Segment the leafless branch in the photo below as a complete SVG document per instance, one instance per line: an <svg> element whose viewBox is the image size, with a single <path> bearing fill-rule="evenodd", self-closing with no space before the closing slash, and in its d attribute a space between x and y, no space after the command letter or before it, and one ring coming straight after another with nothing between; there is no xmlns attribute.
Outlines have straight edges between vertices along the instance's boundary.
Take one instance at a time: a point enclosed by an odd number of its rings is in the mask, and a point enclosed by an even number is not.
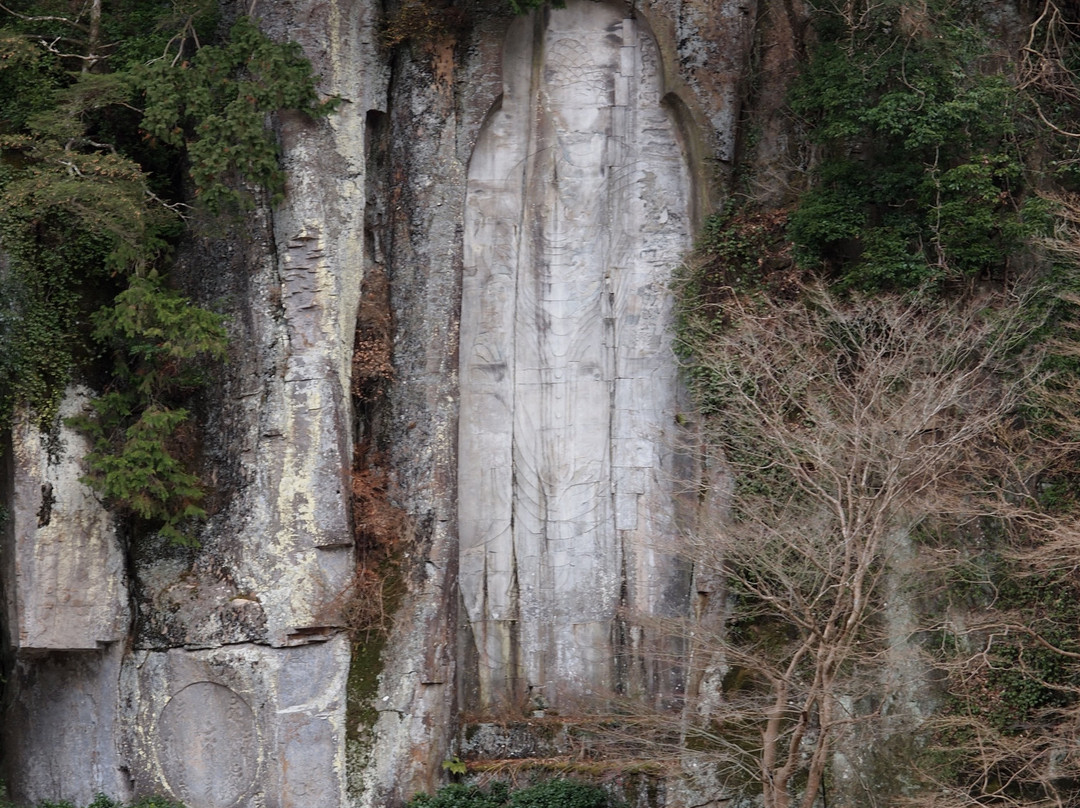
<svg viewBox="0 0 1080 808"><path fill-rule="evenodd" d="M87 25L67 17L43 15L28 15L17 12L0 2L0 10L1 10L21 20L32 22L57 22L71 27L84 32L89 30Z"/></svg>
<svg viewBox="0 0 1080 808"><path fill-rule="evenodd" d="M732 300L724 330L701 325L694 360L697 372L708 374L717 414L706 429L735 482L725 516L685 537L682 550L702 576L723 579L737 621L687 624L683 635L703 670L690 677L698 689L689 694L680 738L693 737L731 777L756 780L766 808L815 805L835 743L855 726L870 726L883 716L852 713L848 706L861 693L881 692L882 683L870 673L924 626L900 624L891 607L916 530L938 524L964 525L988 518L1013 523L1016 529L1076 542L1080 532L1036 510L1034 487L1039 472L1054 456L1015 434L1014 412L1042 383L1038 351L1019 357L1016 348L1034 328L1015 299L985 297L947 308L924 301L881 296L843 302L818 288L794 303ZM723 686L703 669L719 665L729 673Z"/></svg>

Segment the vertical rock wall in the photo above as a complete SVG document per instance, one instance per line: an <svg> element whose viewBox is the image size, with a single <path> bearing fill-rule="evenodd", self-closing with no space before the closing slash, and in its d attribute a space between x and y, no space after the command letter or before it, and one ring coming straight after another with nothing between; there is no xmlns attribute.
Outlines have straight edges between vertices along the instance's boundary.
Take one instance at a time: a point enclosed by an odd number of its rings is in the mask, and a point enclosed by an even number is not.
<svg viewBox="0 0 1080 808"><path fill-rule="evenodd" d="M0 737L13 798L30 802L48 796L88 802L98 790L127 795L128 787L115 741L118 731L117 677L130 623L128 584L123 552L113 518L79 480L83 473L80 459L90 449L86 438L60 423L50 435L22 417L12 427L9 444L4 451L6 468L5 515L0 553L0 588L3 598L7 661L0 673L7 677L0 716ZM80 413L89 392L75 387L67 392L60 409L61 418Z"/></svg>
<svg viewBox="0 0 1080 808"><path fill-rule="evenodd" d="M517 243L497 230L518 211L534 232L519 237L525 243L568 218L546 217L534 208L559 199L558 189L539 190L555 170L537 171L528 210L523 197L505 193L480 222L473 198L504 157L482 144L500 139L497 120L507 90L536 99L542 86L532 78L546 50L531 38L547 30L546 11L517 20L502 10L472 10L465 28L449 25L431 39L413 40L395 51L388 113L384 121L386 178L367 203L380 214L371 240L385 256L395 320L394 376L381 429L399 501L415 520L416 539L406 555L407 591L386 646L378 693L369 705L375 717L355 804L375 808L438 785L462 711L510 703L519 712L529 682L519 671L514 649L497 650L481 662L481 651L499 644L476 640L477 631L515 633L487 621L482 532L494 529L460 486L479 478L478 464L458 457L459 445L474 458L482 453L465 442L517 428L507 403L488 396L491 418L479 420L465 414L486 392L459 378L477 358L469 355L481 318L503 333L530 311L507 298L505 308L495 302L507 279L481 284L476 255L486 255L488 273ZM554 146L561 134L582 144L587 172L609 172L589 155L596 142L625 173L612 187L612 201L575 199L596 177L559 177L579 184L565 193L574 216L598 216L593 232L603 234L616 208L625 228L648 228L660 251L670 250L714 203L722 186L738 111L733 102L743 76L757 3L722 0L621 5L585 4L554 12L585 23L595 13L603 30L564 31L562 37L599 45L578 63L588 73L594 57L610 67L610 108L592 110L602 131L557 129L552 115L543 133ZM638 507L640 535L628 527L613 537L612 476L594 475L593 484L606 486L607 537L611 558L594 546L585 553L604 585L602 615L591 622L584 656L569 618L561 624L559 645L547 648L552 686L574 700L590 689L628 684L662 696L665 671L640 665L631 676L625 662L651 641L613 621L612 591L625 581L637 607L652 609L679 602L666 588L686 593L686 581L666 577L672 566L648 559L648 519L671 520L663 471L620 500ZM620 269L610 290L604 287L605 266L577 279L569 261L561 265L563 306L568 318L575 284L596 286L592 299L620 323L622 355L613 341L582 340L607 361L608 377L596 386L613 391L615 361L624 362L622 374L653 392L642 412L631 406L609 423L627 441L585 461L613 468L611 454L624 451L619 467L642 467L628 460L632 443L665 460L677 479L666 435L654 444L656 423L674 429L673 391L660 371L655 386L648 382L664 349L660 330L634 325L637 304L663 316L662 280L642 280L651 258L629 257L640 245L632 236L618 249L583 243L584 235L568 239L573 248ZM666 222L660 200L637 200L633 182L655 182L660 196L671 191L672 161L689 181L668 208ZM620 93L652 96L647 113L619 122L613 82L622 77ZM562 559L531 560L532 569L563 585L569 568ZM510 581L517 562L504 541L488 573ZM552 589L534 602L533 647L539 653L544 621L537 605L559 600ZM577 604L590 597L591 578L585 569L570 588ZM563 554L575 549L571 516L560 528ZM538 125L535 108L515 113L526 134ZM666 145L634 160L619 153L660 141ZM558 307L536 282L531 298ZM616 125L643 141L618 143ZM504 134L502 142L519 154L523 145ZM578 438L566 432L557 440L564 448ZM705 43L707 34L723 35L722 45ZM509 604L520 581L500 594ZM569 114L573 103L558 102L557 114ZM647 81L639 78L655 53ZM625 370L638 359L640 376ZM579 409L574 417L599 417ZM501 350L514 350L500 337Z"/></svg>
<svg viewBox="0 0 1080 808"><path fill-rule="evenodd" d="M348 394L353 332L363 270L366 111L385 105L385 69L375 57L374 12L367 2L280 2L256 9L262 27L274 38L299 40L321 76L320 91L343 97L342 109L328 122L290 116L276 122L286 156L287 200L270 214L266 205L241 220L203 221L183 251L176 276L196 298L229 311L230 355L200 402L201 446L212 514L194 550L163 546L144 536L129 548L128 567L107 516L78 481L82 451L75 447L59 463L37 448L38 434L16 428L6 503L14 515L3 542L8 681L0 730L4 777L19 803L65 799L85 804L99 791L122 798L159 792L194 807L342 805L345 801L345 690L350 645L333 606L353 574L353 540L348 501L352 419ZM224 8L227 16L248 11L247 2Z"/></svg>
<svg viewBox="0 0 1080 808"><path fill-rule="evenodd" d="M624 660L621 677L616 671L626 638L618 623L620 610L676 613L687 610L690 592L670 585L683 575L665 547L677 532L678 477L677 370L671 343L670 277L691 241L689 172L672 112L662 105L659 54L651 34L616 6L571 1L566 7L518 21L510 28L503 51L503 92L483 128L470 163L465 215L458 461L460 587L476 648L479 709L551 705L625 691L627 672L639 670L638 660ZM649 689L676 690L678 682L648 682Z"/></svg>
<svg viewBox="0 0 1080 808"><path fill-rule="evenodd" d="M615 618L623 600L650 613L681 604L687 583L651 542L674 529L676 385L668 357L666 275L702 213L714 203L731 154L738 88L756 4L731 0L661 0L630 6L584 3L516 20L504 9L471 9L468 23L388 52L376 44L380 10L369 0L288 0L256 5L262 28L278 39L297 39L321 76L321 91L343 97L338 113L319 123L288 115L277 121L288 179L286 203L233 222L203 222L183 251L177 275L189 292L230 312L231 356L199 403L204 470L212 488L211 516L194 551L141 542L123 549L109 517L77 481L81 451L69 435L63 460L51 456L34 430L16 431L8 468L2 575L7 683L0 735L4 774L19 802L163 793L196 807L388 806L438 782L463 707L521 706L531 684L539 698L560 701L621 687L662 695L678 684L642 664L648 639ZM334 608L352 573L354 553L348 498L353 436L348 379L360 283L370 261L382 262L392 288L395 375L377 437L392 469L395 501L408 512L415 534L401 557L404 593L381 659L378 691L367 706L365 733L345 713L349 644ZM346 738L363 734L367 746L346 761ZM249 2L223 2L226 17L247 11ZM511 375L492 381L501 360ZM522 472L507 488L506 467ZM367 176L376 153L379 177Z"/></svg>
<svg viewBox="0 0 1080 808"><path fill-rule="evenodd" d="M88 439L63 423L63 419L81 412L89 397L87 389L70 389L62 402L59 422L53 435L42 431L24 417L18 418L12 430L10 452L10 504L4 553L6 622L14 647L21 651L94 650L126 638L129 618L126 571L112 516L101 507L90 489L78 482L83 473L81 458L90 449Z"/></svg>
<svg viewBox="0 0 1080 808"><path fill-rule="evenodd" d="M367 2L280 2L257 9L261 27L274 38L298 40L321 78L319 92L344 99L336 115L317 123L295 114L277 120L287 177L286 200L270 214L259 210L232 234L215 234L212 224L186 254L181 276L205 300L231 300L240 315L230 319L230 358L205 404L207 463L226 492L193 554L143 548L135 559L139 612L133 651L126 659L119 686L124 706L120 744L137 794L165 791L191 807L341 805L345 803L345 687L350 649L334 604L353 578L354 554L349 505L352 416L348 390L354 326L364 268L365 132L367 109L385 104L385 72L375 58L373 9Z"/></svg>

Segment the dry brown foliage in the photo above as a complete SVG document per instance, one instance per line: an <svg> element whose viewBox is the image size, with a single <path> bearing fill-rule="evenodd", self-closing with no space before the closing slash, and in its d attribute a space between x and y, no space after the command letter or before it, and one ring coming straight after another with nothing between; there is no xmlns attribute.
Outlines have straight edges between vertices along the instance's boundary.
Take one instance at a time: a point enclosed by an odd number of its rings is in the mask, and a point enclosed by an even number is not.
<svg viewBox="0 0 1080 808"><path fill-rule="evenodd" d="M372 449L370 418L393 376L392 352L393 332L388 279L382 267L376 264L370 267L364 281L358 314L352 362L352 388L353 402L361 428L358 432L351 477L351 507L357 554L357 567L350 585L335 598L333 606L346 627L353 633L385 632L389 629L393 608L400 594L399 556L402 548L411 538L412 523L403 509L396 504L385 457Z"/></svg>
<svg viewBox="0 0 1080 808"><path fill-rule="evenodd" d="M465 13L461 9L436 0L406 0L397 10L387 15L381 31L380 41L384 48L393 48L408 42L427 44L447 36L454 37L462 28L466 22Z"/></svg>
<svg viewBox="0 0 1080 808"><path fill-rule="evenodd" d="M1061 192L1047 193L1042 195L1053 207L1055 215L1055 229L1051 236L1042 240L1042 246L1058 256L1067 260L1080 261L1080 194Z"/></svg>
<svg viewBox="0 0 1080 808"><path fill-rule="evenodd" d="M393 332L388 279L380 264L372 264L364 280L357 320L352 361L352 392L354 397L363 403L373 401L383 394L386 383L393 379L392 348Z"/></svg>
<svg viewBox="0 0 1080 808"><path fill-rule="evenodd" d="M362 447L357 453L352 476L352 508L357 551L357 568L348 588L335 599L335 606L345 626L353 633L384 632L390 628L393 608L401 594L400 553L412 536L412 523L405 511L393 502L388 475L375 458L368 458Z"/></svg>
<svg viewBox="0 0 1080 808"><path fill-rule="evenodd" d="M1067 66L1067 55L1069 50L1076 47L1080 29L1075 20L1070 20L1063 11L1068 5L1057 0L1044 0L1041 12L1029 28L1029 36L1021 54L1018 88L1031 91L1029 96L1041 121L1053 131L1071 138L1080 138L1080 133L1066 130L1050 121L1045 114L1039 101L1040 97L1049 98L1056 102L1074 106L1080 102L1080 76Z"/></svg>
<svg viewBox="0 0 1080 808"><path fill-rule="evenodd" d="M914 629L899 622L895 612L899 570L910 566L913 533L933 525L951 527L993 518L1018 530L1080 544L1073 526L1047 519L1032 506L1038 469L1055 454L1017 433L1017 408L1040 384L1038 357L1018 352L1032 326L1024 323L1022 302L990 296L949 306L886 296L843 301L814 288L795 301L734 300L728 327L711 332L696 348L695 364L713 410L709 440L720 452L729 479L717 524L686 538L684 550L701 576L725 581L730 614L717 623L682 626L704 675L688 703L681 728L667 746L697 749L728 772L728 784L756 779L766 808L815 805L838 738L881 718L851 709L861 696L883 695L879 672Z"/></svg>
<svg viewBox="0 0 1080 808"><path fill-rule="evenodd" d="M370 467L363 467L364 460L358 460L359 467L354 467L352 478L352 506L354 525L360 555L369 561L377 561L395 554L405 540L409 531L409 521L403 510L392 502L388 473L378 464L378 457Z"/></svg>
<svg viewBox="0 0 1080 808"><path fill-rule="evenodd" d="M353 578L346 590L340 594L335 604L335 610L343 624L353 635L366 635L372 632L387 632L392 624L391 602L393 598L387 590L388 586L385 572L359 564Z"/></svg>

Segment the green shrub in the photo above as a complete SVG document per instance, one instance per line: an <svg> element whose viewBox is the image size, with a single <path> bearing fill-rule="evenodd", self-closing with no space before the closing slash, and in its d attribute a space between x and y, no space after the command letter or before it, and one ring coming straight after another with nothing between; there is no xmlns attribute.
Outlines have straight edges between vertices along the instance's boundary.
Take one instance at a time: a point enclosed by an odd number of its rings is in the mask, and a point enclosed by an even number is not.
<svg viewBox="0 0 1080 808"><path fill-rule="evenodd" d="M184 804L159 796L145 796L127 804L99 792L85 808L185 808ZM77 808L71 802L64 800L58 802L42 801L37 804L37 808ZM0 805L6 807L2 801Z"/></svg>
<svg viewBox="0 0 1080 808"><path fill-rule="evenodd" d="M623 803L615 799L600 787L577 781L564 779L551 779L529 787L511 792L505 784L496 782L491 784L486 790L474 785L453 784L443 787L433 796L421 794L410 800L409 808L622 808Z"/></svg>
<svg viewBox="0 0 1080 808"><path fill-rule="evenodd" d="M161 796L154 795L141 798L131 803L129 808L185 808L184 804L179 802L173 801ZM94 806L90 806L87 808L94 808Z"/></svg>
<svg viewBox="0 0 1080 808"><path fill-rule="evenodd" d="M146 522L176 544L190 544L192 540L182 527L184 522L206 516L200 505L204 495L201 483L182 456L190 447L177 440L180 428L187 422L189 413L175 402L203 382L198 363L200 356L223 358L226 336L220 316L191 305L181 294L164 287L155 273L145 278L133 278L128 289L118 295L113 306L102 309L94 317L96 339L113 349L116 357L113 376L115 386L90 403L94 414L69 420L91 438L93 448L86 458L88 473L82 480L103 496L107 503Z"/></svg>
<svg viewBox="0 0 1080 808"><path fill-rule="evenodd" d="M284 177L278 162L279 148L274 134L265 127L266 115L281 109L296 109L313 116L328 115L339 103L337 98L321 102L315 90L311 66L296 43L277 44L265 37L250 18L241 17L233 26L224 45L202 47L182 70L172 61L160 58L134 74L135 83L145 95L145 113L140 125L150 135L168 145L184 149L190 161L190 172L200 201L215 211L230 203L250 204L250 197L242 190L245 183L267 188L277 200L283 192Z"/></svg>
<svg viewBox="0 0 1080 808"><path fill-rule="evenodd" d="M602 788L571 780L556 779L543 782L536 785L516 792L511 795L509 803L510 808L615 808L616 803Z"/></svg>
<svg viewBox="0 0 1080 808"><path fill-rule="evenodd" d="M1046 229L1045 205L1030 205L1027 175L1021 157L1027 132L1028 105L1013 83L986 68L989 45L967 10L954 4L930 2L921 24L904 23L899 4L881 3L868 10L855 30L842 25L842 15L824 14L817 19L819 42L790 96L791 108L809 124L811 139L820 147L822 158L814 168L812 184L791 216L789 231L798 261L808 267L823 269L844 286L865 291L918 288L983 275L1000 275L1029 237Z"/></svg>
<svg viewBox="0 0 1080 808"><path fill-rule="evenodd" d="M504 783L492 783L490 787L486 790L474 785L452 784L440 788L435 795L419 794L409 802L409 808L505 808L509 795L509 788Z"/></svg>

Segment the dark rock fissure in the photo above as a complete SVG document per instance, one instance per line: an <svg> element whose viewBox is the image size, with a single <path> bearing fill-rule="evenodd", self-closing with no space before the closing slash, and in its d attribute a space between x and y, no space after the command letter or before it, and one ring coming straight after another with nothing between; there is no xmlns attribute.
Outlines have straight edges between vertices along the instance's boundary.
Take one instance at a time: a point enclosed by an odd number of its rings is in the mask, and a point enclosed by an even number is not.
<svg viewBox="0 0 1080 808"><path fill-rule="evenodd" d="M676 497L673 482L697 475L675 415L682 407L669 342L666 279L719 190L705 166L732 136L748 25L727 1L640 6L575 2L516 21L498 12L387 55L377 45L376 4L289 0L259 8L265 31L300 43L323 77L323 91L346 99L333 118L316 124L296 114L275 120L284 149L287 201L275 211L263 204L241 223L203 222L182 249L175 278L198 298L230 311L230 357L195 404L204 431L197 449L215 493L197 551L125 542L108 513L81 493L77 435L55 459L40 456L36 431L17 432L5 457L0 682L3 772L17 802L165 793L199 808L264 805L384 806L439 784L464 711L516 719L618 694L676 707L685 685L678 643L655 636L631 615L671 616L688 610L689 573L655 542L695 517L696 504ZM394 628L355 626L351 649L342 606L366 559L377 575ZM358 479L369 496L403 513L392 558L372 512L357 520ZM722 34L732 45L721 52L705 43ZM490 755L479 732L468 750ZM552 746L514 741L539 753Z"/></svg>

